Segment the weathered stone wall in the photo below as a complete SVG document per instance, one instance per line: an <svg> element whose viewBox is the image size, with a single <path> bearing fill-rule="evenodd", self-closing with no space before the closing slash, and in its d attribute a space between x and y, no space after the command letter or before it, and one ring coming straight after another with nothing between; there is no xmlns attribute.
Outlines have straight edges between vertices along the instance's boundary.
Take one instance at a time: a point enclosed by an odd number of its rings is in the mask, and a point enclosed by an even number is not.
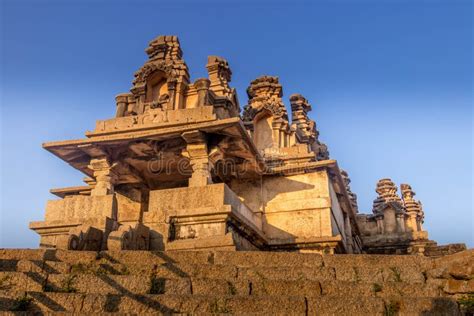
<svg viewBox="0 0 474 316"><path fill-rule="evenodd" d="M332 236L341 235L343 238L344 244L346 239L346 233L344 225L344 216L332 184L330 182L328 183L331 202L331 222Z"/></svg>
<svg viewBox="0 0 474 316"><path fill-rule="evenodd" d="M474 252L470 250L436 259L421 256L349 255L327 255L273 252L233 252L211 251L187 252L161 252L139 251L104 252L12 249L0 251L0 312L21 311L51 313L77 313L92 314L110 312L132 314L156 313L161 314L183 313L188 314L281 315L462 315L472 315L474 287Z"/></svg>
<svg viewBox="0 0 474 316"><path fill-rule="evenodd" d="M263 229L268 238L278 240L294 241L298 238L305 239L317 237L327 237L339 235L344 228L341 210L334 192L331 196L332 185L325 169L311 173L274 177L265 177L260 181L232 181L230 187L250 208L263 214ZM338 219L340 230L331 223L333 217Z"/></svg>
<svg viewBox="0 0 474 316"><path fill-rule="evenodd" d="M250 247L251 242L244 241L248 236L244 236L235 230L230 230L234 222L247 227L255 234L262 233L262 221L260 215L254 213L224 184L212 184L212 185L178 188L166 190L156 190L150 192L148 211L144 213L144 223L151 228L153 233L151 250L168 249L172 241L179 240L182 246L184 240L188 240L190 247L219 247L219 240L222 240L222 247L234 246L228 241L226 234L232 234L237 240L237 249L248 250L255 249L255 245Z"/></svg>
<svg viewBox="0 0 474 316"><path fill-rule="evenodd" d="M171 126L179 124L194 123L210 121L217 119L212 106L203 106L203 107L172 110L167 110L159 109L151 110L144 114L133 116L120 117L106 120L97 120L94 134L99 135L105 133L110 133L116 131L123 131L151 127L159 124L163 126Z"/></svg>
<svg viewBox="0 0 474 316"><path fill-rule="evenodd" d="M53 247L57 245L59 239L67 236L70 230L82 225L87 225L107 231L109 231L111 222L117 219L117 205L115 196L110 194L102 196L84 196L78 195L59 200L51 200L47 203L45 215L45 221L30 222L30 228L40 233L41 239L39 244L43 247Z"/></svg>

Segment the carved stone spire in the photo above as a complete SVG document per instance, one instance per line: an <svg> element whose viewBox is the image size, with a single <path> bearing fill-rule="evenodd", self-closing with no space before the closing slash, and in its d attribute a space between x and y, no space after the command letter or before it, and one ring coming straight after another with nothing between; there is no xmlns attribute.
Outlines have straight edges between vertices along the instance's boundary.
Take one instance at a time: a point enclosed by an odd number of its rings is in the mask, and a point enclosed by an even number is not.
<svg viewBox="0 0 474 316"><path fill-rule="evenodd" d="M212 90L220 95L228 95L232 90L229 85L229 83L231 80L232 72L227 61L223 58L218 56L208 56L208 61L206 66L208 73L209 79L211 83L210 88Z"/></svg>
<svg viewBox="0 0 474 316"><path fill-rule="evenodd" d="M182 60L182 52L179 41L177 36L159 36L153 40L149 43L149 47L145 50L149 57L149 59L170 60Z"/></svg>
<svg viewBox="0 0 474 316"><path fill-rule="evenodd" d="M188 68L182 57L182 52L177 36L159 36L150 42L148 48L145 50L149 58L145 63L134 75L133 85L131 90L134 106L134 114L142 114L150 109L160 108L165 109L176 109L182 107L184 100L184 96L185 90L190 78ZM121 114L120 110L117 114Z"/></svg>
<svg viewBox="0 0 474 316"><path fill-rule="evenodd" d="M292 126L296 131L296 136L299 143L305 143L309 144L312 151L316 153L317 160L325 160L329 159L329 153L326 145L318 140L319 132L317 129L315 121L309 118L308 113L312 108L307 99L300 94L294 94L290 96L290 100L292 112Z"/></svg>
<svg viewBox="0 0 474 316"><path fill-rule="evenodd" d="M390 206L396 210L398 214L399 213L403 212L404 208L401 198L397 195L397 187L391 179L386 178L378 181L377 186L375 191L378 193L378 197L374 200L373 205L373 212L375 215L382 214L384 209L388 206Z"/></svg>
<svg viewBox="0 0 474 316"><path fill-rule="evenodd" d="M424 211L423 213L421 202L414 199L414 197L416 194L412 189L410 185L408 184L401 184L400 187L404 203L406 210L407 213L413 213L417 215L417 219L422 222L423 222L424 218Z"/></svg>
<svg viewBox="0 0 474 316"><path fill-rule="evenodd" d="M358 206L357 199L357 195L351 191L350 184L351 180L348 175L348 174L345 170L341 170L341 175L345 185L346 190L349 196L351 203L351 205L356 214L357 212L358 214Z"/></svg>
<svg viewBox="0 0 474 316"><path fill-rule="evenodd" d="M312 110L311 106L305 98L300 94L292 94L290 97L290 101L292 112L292 124L296 129L296 134L300 143L312 143L318 137L318 133L315 122L309 119L308 112Z"/></svg>
<svg viewBox="0 0 474 316"><path fill-rule="evenodd" d="M282 100L282 86L279 82L278 77L270 76L262 76L252 81L247 90L247 93L249 98L248 105L244 106L243 121L252 121L256 114L265 110L271 113L274 119L280 119L288 121L288 115L284 104Z"/></svg>

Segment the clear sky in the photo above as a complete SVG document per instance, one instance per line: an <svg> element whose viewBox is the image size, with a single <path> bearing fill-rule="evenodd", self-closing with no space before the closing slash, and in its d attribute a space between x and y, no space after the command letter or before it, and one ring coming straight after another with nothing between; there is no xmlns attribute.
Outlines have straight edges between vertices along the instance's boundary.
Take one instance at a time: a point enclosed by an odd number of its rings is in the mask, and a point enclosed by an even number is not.
<svg viewBox="0 0 474 316"><path fill-rule="evenodd" d="M351 175L353 191L358 195L360 211L371 212L377 179L391 177L397 184L410 183L423 204L426 217L425 226L433 239L441 243L464 242L473 247L473 121L472 104L473 72L472 1L370 1L254 2L134 1L1 1L1 172L0 247L38 247L38 236L28 229L28 221L43 219L46 200L53 198L48 189L82 184L83 175L40 147L43 142L82 138L85 131L93 129L95 120L114 117L115 95L130 90L133 73L147 60L144 50L151 39L162 34L179 36L192 79L206 76L207 55L219 55L227 58L233 71L232 86L238 89L241 107L247 102L245 90L251 80L265 74L278 76L283 85L285 103L292 93L301 93L313 104L312 118L317 122L321 140L328 145L331 155Z"/></svg>

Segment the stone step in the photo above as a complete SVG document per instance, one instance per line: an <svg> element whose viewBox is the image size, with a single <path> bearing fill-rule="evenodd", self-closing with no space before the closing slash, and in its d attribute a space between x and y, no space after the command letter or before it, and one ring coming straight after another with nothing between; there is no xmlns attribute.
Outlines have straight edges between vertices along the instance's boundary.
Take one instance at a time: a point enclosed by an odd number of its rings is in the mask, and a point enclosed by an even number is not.
<svg viewBox="0 0 474 316"><path fill-rule="evenodd" d="M25 305L29 300L21 299L25 292L35 299L29 307L45 311L58 311L88 314L106 313L116 311L124 313L147 313L176 311L186 313L211 314L229 312L237 314L283 314L328 315L351 314L417 315L421 314L456 315L459 311L455 300L464 299L474 291L474 281L472 277L474 269L473 250L435 259L420 256L366 255L324 255L297 253L253 252L158 252L136 251L108 252L87 252L52 250L12 250L0 249L0 310L5 311L15 305Z"/></svg>
<svg viewBox="0 0 474 316"><path fill-rule="evenodd" d="M283 280L292 281L307 280L312 281L335 280L350 282L378 283L391 282L414 284L424 284L426 280L425 275L418 271L402 268L385 268L373 270L369 267L344 269L340 268L321 267L317 268L303 267L272 267L266 268L260 267L250 268L214 265L182 265L166 264L157 266L135 265L107 264L89 265L80 263L71 265L59 262L36 262L28 260L21 260L14 269L4 269L0 273L11 272L24 272L34 276L50 274L66 274L70 273L77 274L104 275L132 275L149 276L153 274L161 278L187 278L192 277L197 278L218 279L267 280Z"/></svg>
<svg viewBox="0 0 474 316"><path fill-rule="evenodd" d="M163 314L179 313L200 314L220 314L229 313L237 315L395 315L460 315L457 302L449 298L396 298L386 299L370 297L322 296L318 297L288 296L241 296L237 295L216 297L201 295L138 295L132 294L124 295L28 292L27 296L30 300L19 297L5 296L0 298L0 311L7 311L20 307L25 310L32 311L54 312L97 313L116 312L142 314L148 313Z"/></svg>
<svg viewBox="0 0 474 316"><path fill-rule="evenodd" d="M205 264L214 263L222 265L226 264L238 266L322 266L322 256L318 254L296 253L258 252L194 251L170 251L166 252L154 251L103 251L99 252L85 251L69 251L50 249L0 249L0 259L7 260L17 260L58 261L70 263L87 262L100 260L112 263L132 264L138 261L144 264L182 263Z"/></svg>
<svg viewBox="0 0 474 316"><path fill-rule="evenodd" d="M0 259L0 270L5 272L9 271L24 272L35 272L42 273L40 272L51 273L69 273L72 265L64 262L54 261L31 260L21 259L23 260ZM82 263L78 263L78 265L85 265Z"/></svg>
<svg viewBox="0 0 474 316"><path fill-rule="evenodd" d="M112 263L131 264L138 262L146 264L182 263L195 264L208 264L229 265L241 267L295 267L299 266L316 267L324 266L333 267L344 267L368 265L374 268L381 268L389 266L402 267L431 268L433 264L433 259L421 256L377 255L323 255L311 253L283 252L266 252L262 251L250 252L215 251L170 251L166 252L154 251L103 251L99 252L87 251L68 251L52 249L0 249L0 260L18 260L57 261L72 263L100 261Z"/></svg>
<svg viewBox="0 0 474 316"><path fill-rule="evenodd" d="M391 282L375 283L332 280L275 280L257 277L253 278L237 278L219 279L197 278L168 278L162 277L157 274L148 275L72 274L44 274L33 272L0 272L0 290L20 292L27 291L94 293L122 294L124 293L147 294L212 295L290 295L305 296L336 295L378 297L397 296L420 297L436 297L444 295L443 289L448 294L452 286L449 281L443 283L411 284L403 282Z"/></svg>
<svg viewBox="0 0 474 316"><path fill-rule="evenodd" d="M348 264L315 265L285 266L265 266L257 264L250 268L248 264L234 265L238 263L213 262L215 264L205 263L181 262L174 263L168 262L152 264L148 262L137 261L125 264L103 259L73 263L55 261L0 259L0 271L11 271L45 273L54 274L74 272L74 273L95 274L130 275L148 275L155 271L159 273L161 277L171 278L182 277L223 278L233 278L237 276L241 278L255 279L259 278L296 280L304 278L311 280L328 280L335 279L343 281L366 282L386 282L390 281L412 283L424 283L428 275L438 277L435 269L423 271L421 267L408 265L404 266L388 265L383 267Z"/></svg>
<svg viewBox="0 0 474 316"><path fill-rule="evenodd" d="M238 267L227 265L203 264L196 265L188 264L143 265L139 264L130 265L114 264L84 264L80 263L71 265L57 262L38 262L27 260L20 260L13 271L34 274L62 274L67 273L101 275L149 275L154 274L158 277L167 278L180 278L189 277L215 279L232 279L237 278L245 280L285 280L289 281L308 280L318 281L325 280L334 280L358 282L372 282L377 283L394 281L414 284L417 283L421 284L425 283L424 274L410 268L389 268L374 270L364 267L347 269L326 267L254 267Z"/></svg>
<svg viewBox="0 0 474 316"><path fill-rule="evenodd" d="M423 284L413 284L402 282L395 282L391 281L378 283L374 282L357 282L335 280L331 281L321 281L321 295L330 295L353 296L355 295L363 297L390 297L394 296L405 297L438 297L447 296L444 292L444 287L438 284L429 283Z"/></svg>
<svg viewBox="0 0 474 316"><path fill-rule="evenodd" d="M419 297L415 298L403 297L383 298L361 297L355 296L351 297L341 296L322 296L308 299L308 315L406 315L421 315L460 316L461 314L457 302L451 298L427 298Z"/></svg>
<svg viewBox="0 0 474 316"><path fill-rule="evenodd" d="M14 261L24 260L47 261L58 261L73 264L100 261L115 263L132 264L138 262L145 264L159 264L184 262L182 263L208 264L212 258L212 252L199 251L197 252L170 252L148 251L103 251L99 252L89 251L71 251L51 249L0 249L0 259Z"/></svg>
<svg viewBox="0 0 474 316"><path fill-rule="evenodd" d="M62 293L52 293L31 292L27 295L33 299L28 307L30 311L61 312L82 312L86 313L105 312L121 312L137 314L151 313L166 314L177 313L202 314L218 314L229 313L245 315L262 313L278 315L297 314L301 315L305 314L306 305L304 297L249 297L231 296L218 298L214 297L191 295L187 296L175 295L118 295ZM16 302L11 298L4 298L0 310L10 310Z"/></svg>

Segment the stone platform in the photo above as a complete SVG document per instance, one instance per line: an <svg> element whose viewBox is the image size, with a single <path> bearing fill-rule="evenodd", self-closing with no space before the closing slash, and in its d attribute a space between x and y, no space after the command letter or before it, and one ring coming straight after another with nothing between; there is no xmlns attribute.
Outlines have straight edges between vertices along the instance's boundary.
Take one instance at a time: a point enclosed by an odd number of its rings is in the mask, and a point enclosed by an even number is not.
<svg viewBox="0 0 474 316"><path fill-rule="evenodd" d="M9 313L13 310L46 313L104 314L109 313L140 314L171 314L178 313L191 314L290 315L463 315L470 300L472 306L474 251L469 250L435 259L421 256L373 255L325 255L302 253L264 252L226 252L222 251L176 252L129 251L111 252L66 251L42 249L2 249L0 253L0 311Z"/></svg>

